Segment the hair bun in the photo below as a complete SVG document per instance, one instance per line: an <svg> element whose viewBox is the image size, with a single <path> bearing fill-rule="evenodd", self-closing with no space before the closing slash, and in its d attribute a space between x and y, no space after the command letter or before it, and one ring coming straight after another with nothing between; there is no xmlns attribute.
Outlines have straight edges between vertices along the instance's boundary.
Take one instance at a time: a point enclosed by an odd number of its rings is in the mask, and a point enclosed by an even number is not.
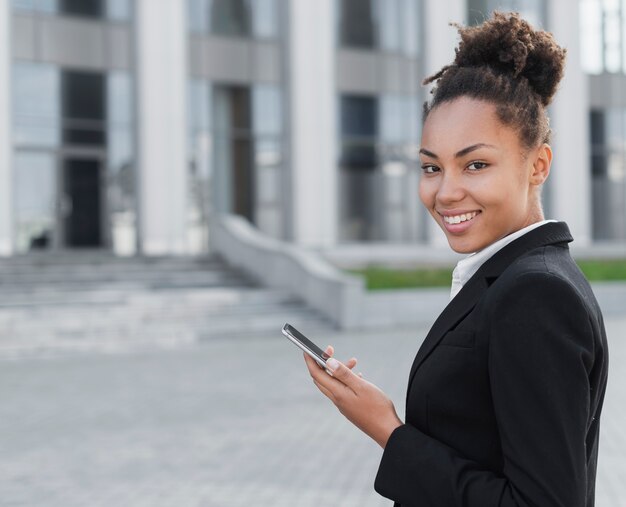
<svg viewBox="0 0 626 507"><path fill-rule="evenodd" d="M455 24L461 37L461 41L456 51L454 66L461 67L474 67L487 66L502 74L512 74L513 78L525 77L532 88L539 96L545 107L551 102L563 74L566 50L557 44L551 33L541 30L534 30L530 24L517 13L508 13L494 12L493 17L480 25L472 27L462 27Z"/></svg>

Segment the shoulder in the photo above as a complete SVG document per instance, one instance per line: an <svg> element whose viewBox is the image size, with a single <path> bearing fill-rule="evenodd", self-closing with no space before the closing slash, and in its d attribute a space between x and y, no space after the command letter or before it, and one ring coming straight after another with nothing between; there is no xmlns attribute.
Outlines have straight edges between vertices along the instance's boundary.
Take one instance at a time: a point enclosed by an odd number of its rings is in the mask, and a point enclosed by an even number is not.
<svg viewBox="0 0 626 507"><path fill-rule="evenodd" d="M550 295L558 294L566 298L570 301L574 300L583 306L587 306L593 296L589 283L574 261L569 253L569 249L564 247L548 245L534 249L516 259L498 278L487 292L486 296L494 303L502 300L517 299L526 295L535 296L545 303Z"/></svg>

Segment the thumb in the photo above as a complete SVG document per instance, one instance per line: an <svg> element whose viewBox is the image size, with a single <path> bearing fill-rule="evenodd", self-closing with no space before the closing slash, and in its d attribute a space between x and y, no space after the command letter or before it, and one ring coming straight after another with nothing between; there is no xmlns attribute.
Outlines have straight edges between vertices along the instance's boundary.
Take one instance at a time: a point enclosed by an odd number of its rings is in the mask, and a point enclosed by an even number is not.
<svg viewBox="0 0 626 507"><path fill-rule="evenodd" d="M358 378L348 367L339 361L331 357L326 362L326 367L332 372L332 376L343 383L349 387L353 387Z"/></svg>

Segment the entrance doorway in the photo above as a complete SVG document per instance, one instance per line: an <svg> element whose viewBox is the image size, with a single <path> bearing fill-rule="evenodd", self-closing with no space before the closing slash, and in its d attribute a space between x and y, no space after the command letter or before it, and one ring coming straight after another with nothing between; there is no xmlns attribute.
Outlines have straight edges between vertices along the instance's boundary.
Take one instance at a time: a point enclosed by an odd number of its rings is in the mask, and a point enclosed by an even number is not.
<svg viewBox="0 0 626 507"><path fill-rule="evenodd" d="M63 237L63 246L67 248L97 248L103 246L102 217L101 160L97 158L90 158L64 157L62 164L62 174L64 194L62 207Z"/></svg>

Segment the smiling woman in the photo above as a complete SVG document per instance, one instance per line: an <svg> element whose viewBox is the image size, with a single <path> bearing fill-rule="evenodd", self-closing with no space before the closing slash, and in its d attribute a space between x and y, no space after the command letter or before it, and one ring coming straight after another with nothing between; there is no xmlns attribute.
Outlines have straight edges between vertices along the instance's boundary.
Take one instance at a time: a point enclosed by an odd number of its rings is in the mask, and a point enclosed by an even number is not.
<svg viewBox="0 0 626 507"><path fill-rule="evenodd" d="M425 123L420 153L424 175L420 182L420 198L437 223L442 227L453 250L462 253L475 252L516 231L543 220L539 190L549 174L552 151L546 142L530 150L524 147L516 129L501 124L497 114L497 107L492 103L468 97L461 97L453 101L443 103L430 113ZM458 118L473 118L473 122L462 122Z"/></svg>
<svg viewBox="0 0 626 507"><path fill-rule="evenodd" d="M417 353L409 377L405 422L400 420L392 403L380 389L351 371L357 363L354 358L344 364L331 357L326 363L332 377L305 356L314 383L338 408L343 415L385 449L375 482L376 491L403 506L438 507L531 506L590 507L594 505L599 425L607 379L608 351L602 315L590 286L568 252L572 238L566 223L544 219L540 198L541 188L549 175L552 158L547 110L563 73L565 52L547 32L535 30L516 14L498 14L478 27L459 29L461 40L454 62L424 82L436 82L432 101L425 105L420 155L423 172L419 187L420 198L456 252L471 254L459 262L453 273L451 300L434 324Z"/></svg>

